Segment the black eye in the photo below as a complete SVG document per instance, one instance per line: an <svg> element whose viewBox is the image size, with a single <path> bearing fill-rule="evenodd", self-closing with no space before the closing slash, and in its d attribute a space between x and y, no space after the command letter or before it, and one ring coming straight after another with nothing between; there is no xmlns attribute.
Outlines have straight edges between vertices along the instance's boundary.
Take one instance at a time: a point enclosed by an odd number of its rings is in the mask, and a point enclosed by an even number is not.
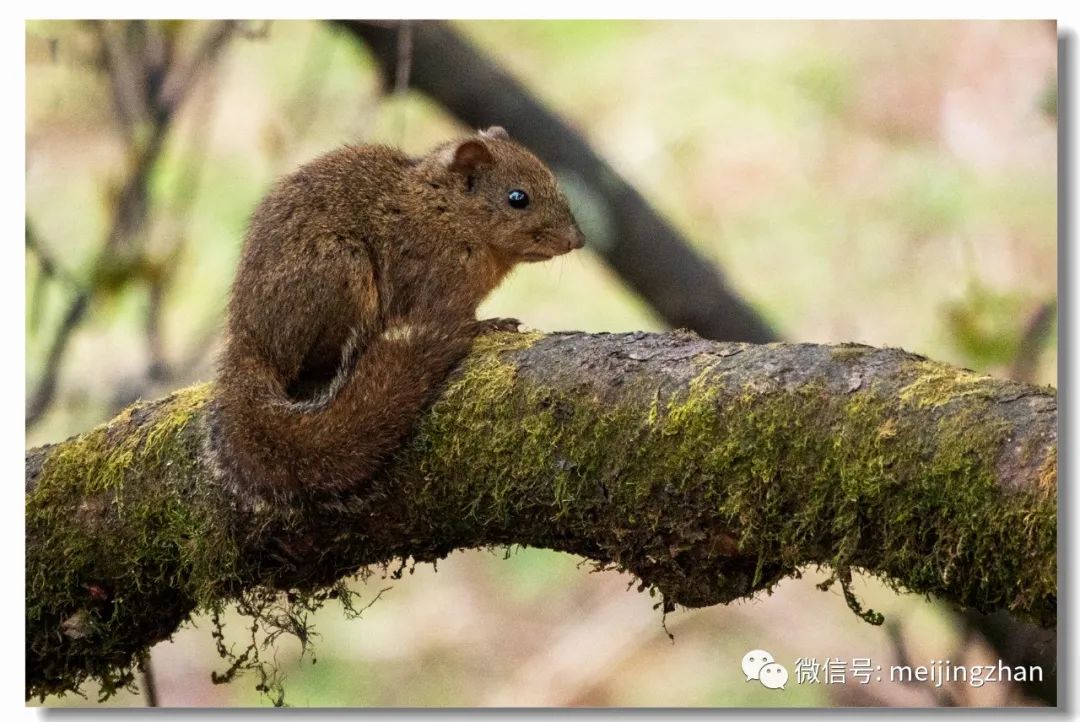
<svg viewBox="0 0 1080 722"><path fill-rule="evenodd" d="M528 206L529 202L529 197L525 191L518 189L513 189L508 194L508 201L511 206L518 209L522 209Z"/></svg>

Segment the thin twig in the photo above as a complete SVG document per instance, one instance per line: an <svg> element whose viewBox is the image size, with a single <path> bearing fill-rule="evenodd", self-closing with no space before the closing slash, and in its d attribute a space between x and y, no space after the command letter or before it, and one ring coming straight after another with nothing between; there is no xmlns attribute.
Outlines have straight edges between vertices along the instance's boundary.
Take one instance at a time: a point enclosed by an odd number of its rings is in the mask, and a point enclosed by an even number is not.
<svg viewBox="0 0 1080 722"><path fill-rule="evenodd" d="M218 21L204 36L199 46L191 55L187 62L174 65L168 72L157 100L163 109L174 112L189 93L203 68L208 67L215 59L230 38L236 21Z"/></svg>
<svg viewBox="0 0 1080 722"><path fill-rule="evenodd" d="M231 34L233 21L216 22L186 63L173 65L174 69L167 73L158 94L150 79L159 75L172 55L172 48L164 39L161 46L147 50L148 38L152 26L138 23L131 26L117 26L110 23L97 23L93 25L102 43L118 120L128 140L131 171L119 193L113 220L94 265L98 271L120 265L135 268L144 267L150 179L179 106L189 93L201 70L216 59ZM55 398L60 368L72 334L83 319L97 290L92 283L73 298L46 356L41 380L31 396L26 415L27 428L39 422ZM160 311L162 289L151 288L150 318L147 325L151 350L151 374L161 375L162 354L157 321L152 318ZM149 121L149 132L137 131L143 119Z"/></svg>
<svg viewBox="0 0 1080 722"><path fill-rule="evenodd" d="M77 291L82 290L82 285L65 269L55 260L41 241L34 225L27 215L25 222L25 243L27 252L37 258L40 270L35 279L29 304L29 316L27 322L28 331L35 330L39 326L43 294L48 281L56 280Z"/></svg>
<svg viewBox="0 0 1080 722"><path fill-rule="evenodd" d="M139 658L139 667L142 674L143 683L142 687L146 701L146 707L159 707L159 699L154 671L149 651L142 653Z"/></svg>
<svg viewBox="0 0 1080 722"><path fill-rule="evenodd" d="M408 20L402 20L398 26L397 41L397 49L394 90L394 94L403 94L408 90L411 71L413 52L413 23Z"/></svg>
<svg viewBox="0 0 1080 722"><path fill-rule="evenodd" d="M44 246L37 231L36 227L27 215L25 219L25 245L27 250L37 258L43 274L48 278L60 280L72 286L79 285L72 275L58 263Z"/></svg>
<svg viewBox="0 0 1080 722"><path fill-rule="evenodd" d="M130 134L140 121L149 116L149 108L145 99L145 78L140 69L133 66L131 57L121 35L126 30L126 26L117 24L113 21L87 21L98 37L103 47L103 58L110 80L109 86L113 99L117 118L126 132Z"/></svg>
<svg viewBox="0 0 1080 722"><path fill-rule="evenodd" d="M26 425L28 429L40 420L51 404L55 395L61 363L71 337L81 322L88 308L90 299L89 293L84 291L77 294L69 306L46 356L41 379L32 395L26 411Z"/></svg>

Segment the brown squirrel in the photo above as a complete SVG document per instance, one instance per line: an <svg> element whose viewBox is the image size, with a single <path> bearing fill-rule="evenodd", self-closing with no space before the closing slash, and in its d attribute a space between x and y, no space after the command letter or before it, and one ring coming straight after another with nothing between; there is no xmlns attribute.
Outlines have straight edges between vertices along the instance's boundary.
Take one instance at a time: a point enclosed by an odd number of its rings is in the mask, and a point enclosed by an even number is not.
<svg viewBox="0 0 1080 722"><path fill-rule="evenodd" d="M334 495L361 488L411 429L432 393L468 350L474 337L489 329L517 329L513 319L475 320L477 306L517 263L540 261L583 247L584 239L550 170L497 126L467 138L440 146L419 159L387 146L347 146L315 159L279 181L254 211L229 301L226 343L219 365L211 439L223 475L245 498L263 500Z"/></svg>

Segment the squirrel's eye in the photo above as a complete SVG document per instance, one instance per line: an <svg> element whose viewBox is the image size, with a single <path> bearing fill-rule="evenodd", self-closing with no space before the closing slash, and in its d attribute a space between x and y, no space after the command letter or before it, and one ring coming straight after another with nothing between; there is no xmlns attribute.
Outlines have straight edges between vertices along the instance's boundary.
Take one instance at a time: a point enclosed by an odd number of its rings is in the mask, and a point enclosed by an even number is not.
<svg viewBox="0 0 1080 722"><path fill-rule="evenodd" d="M522 209L528 206L529 202L529 197L525 191L518 189L513 189L508 194L508 201L511 206L518 209Z"/></svg>

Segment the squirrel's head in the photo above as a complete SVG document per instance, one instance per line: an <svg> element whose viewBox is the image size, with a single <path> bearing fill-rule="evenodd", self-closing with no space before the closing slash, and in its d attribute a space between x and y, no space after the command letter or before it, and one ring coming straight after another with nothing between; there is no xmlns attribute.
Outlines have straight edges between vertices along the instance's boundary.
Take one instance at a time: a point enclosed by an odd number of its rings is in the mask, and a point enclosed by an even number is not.
<svg viewBox="0 0 1080 722"><path fill-rule="evenodd" d="M583 247L584 238L551 171L529 151L511 140L504 128L495 126L463 140L440 147L429 156L432 162L425 171L440 175L463 208L468 210L469 225L478 232L474 239L489 245L491 251L511 263L541 261Z"/></svg>

